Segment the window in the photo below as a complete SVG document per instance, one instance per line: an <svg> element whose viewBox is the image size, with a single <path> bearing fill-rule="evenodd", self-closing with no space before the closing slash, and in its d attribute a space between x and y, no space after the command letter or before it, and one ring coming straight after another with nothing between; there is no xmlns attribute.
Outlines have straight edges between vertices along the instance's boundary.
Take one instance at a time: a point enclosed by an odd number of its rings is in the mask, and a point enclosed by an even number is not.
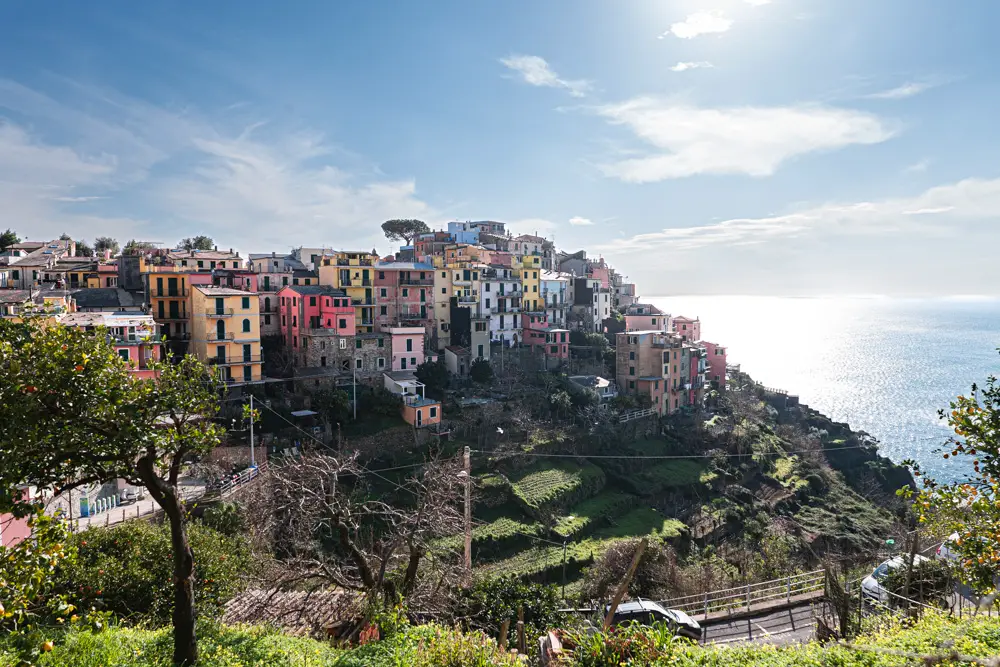
<svg viewBox="0 0 1000 667"><path fill-rule="evenodd" d="M550 352L553 354L557 354L558 352L558 347L557 345L554 345L550 346Z"/></svg>
<svg viewBox="0 0 1000 667"><path fill-rule="evenodd" d="M281 324L282 326L286 326L287 324L287 320L285 315L282 315L281 318Z"/></svg>
<svg viewBox="0 0 1000 667"><path fill-rule="evenodd" d="M293 347L298 347L297 342L297 336L293 336Z"/></svg>
<svg viewBox="0 0 1000 667"><path fill-rule="evenodd" d="M320 359L320 363L321 367L325 367L327 364L327 357L325 356L321 356Z"/></svg>
<svg viewBox="0 0 1000 667"><path fill-rule="evenodd" d="M359 358L355 360L355 367L358 371L363 369L363 359Z"/></svg>
<svg viewBox="0 0 1000 667"><path fill-rule="evenodd" d="M435 418L437 415L437 407L430 407L429 412L431 418Z"/></svg>
<svg viewBox="0 0 1000 667"><path fill-rule="evenodd" d="M314 296L310 296L309 301L309 305L312 306L316 306L316 297Z"/></svg>
<svg viewBox="0 0 1000 667"><path fill-rule="evenodd" d="M408 352L412 352L413 350L413 341L411 338L407 338L406 341L406 351Z"/></svg>
<svg viewBox="0 0 1000 667"><path fill-rule="evenodd" d="M271 323L271 316L269 315L264 315L264 324L266 325L270 325Z"/></svg>
<svg viewBox="0 0 1000 667"><path fill-rule="evenodd" d="M383 357L379 357L378 359L377 357L377 368L381 369L384 368L385 364L385 360Z"/></svg>
<svg viewBox="0 0 1000 667"><path fill-rule="evenodd" d="M634 376L635 374L635 368L634 366L630 366L629 369L629 374L630 376Z"/></svg>
<svg viewBox="0 0 1000 667"><path fill-rule="evenodd" d="M293 318L292 325L293 327L297 327L297 316L294 316L293 314Z"/></svg>
<svg viewBox="0 0 1000 667"><path fill-rule="evenodd" d="M441 275L442 278L446 278L447 277L447 273L446 272L442 272Z"/></svg>
<svg viewBox="0 0 1000 667"><path fill-rule="evenodd" d="M379 279L384 280L385 278L385 272L383 271L379 271ZM384 289L383 291L383 297L384 295Z"/></svg>
<svg viewBox="0 0 1000 667"><path fill-rule="evenodd" d="M441 289L441 293L443 294L447 294L446 288L442 287Z"/></svg>
<svg viewBox="0 0 1000 667"><path fill-rule="evenodd" d="M338 321L338 325L340 329L343 329L347 327L347 320L344 318L340 318Z"/></svg>
<svg viewBox="0 0 1000 667"><path fill-rule="evenodd" d="M657 318L653 317L655 318L652 318L652 326L654 326L654 328L657 324Z"/></svg>
<svg viewBox="0 0 1000 667"><path fill-rule="evenodd" d="M118 352L119 356L126 361L130 361L130 354L128 349L119 349Z"/></svg>
<svg viewBox="0 0 1000 667"><path fill-rule="evenodd" d="M204 266L204 265L203 261L199 260L197 263L198 268L203 268Z"/></svg>
<svg viewBox="0 0 1000 667"><path fill-rule="evenodd" d="M251 323L249 319L244 319L242 325L242 332L247 333L251 331Z"/></svg>
<svg viewBox="0 0 1000 667"><path fill-rule="evenodd" d="M491 299L487 298L485 300L485 306L488 310L490 307L490 300Z"/></svg>
<svg viewBox="0 0 1000 667"><path fill-rule="evenodd" d="M635 358L635 353L634 351L630 351L629 354L629 360L634 360Z"/></svg>
<svg viewBox="0 0 1000 667"><path fill-rule="evenodd" d="M243 379L246 383L252 381L252 366L243 366Z"/></svg>
<svg viewBox="0 0 1000 667"><path fill-rule="evenodd" d="M355 348L357 349L361 349L362 347L362 340L356 337L355 342Z"/></svg>
<svg viewBox="0 0 1000 667"><path fill-rule="evenodd" d="M346 359L345 359L341 361L341 366L342 370L346 371L350 370L350 360Z"/></svg>
<svg viewBox="0 0 1000 667"><path fill-rule="evenodd" d="M629 389L635 390L635 382L630 380L628 384L629 384Z"/></svg>
<svg viewBox="0 0 1000 667"><path fill-rule="evenodd" d="M340 339L339 342L339 347L342 351L347 349L347 340L345 339Z"/></svg>
<svg viewBox="0 0 1000 667"><path fill-rule="evenodd" d="M380 291L380 297L383 298L387 298L387 289L385 288L381 288Z"/></svg>
<svg viewBox="0 0 1000 667"><path fill-rule="evenodd" d="M299 279L297 278L293 278L293 285L299 285Z"/></svg>

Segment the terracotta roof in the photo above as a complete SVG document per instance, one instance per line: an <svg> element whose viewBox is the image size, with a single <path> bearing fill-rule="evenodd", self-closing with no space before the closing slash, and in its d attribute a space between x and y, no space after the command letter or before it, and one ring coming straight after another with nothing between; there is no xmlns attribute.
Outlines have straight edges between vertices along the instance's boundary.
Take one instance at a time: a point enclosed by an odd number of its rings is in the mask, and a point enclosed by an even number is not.
<svg viewBox="0 0 1000 667"><path fill-rule="evenodd" d="M23 303L31 299L33 293L29 290L16 290L2 289L0 292L0 303Z"/></svg>
<svg viewBox="0 0 1000 667"><path fill-rule="evenodd" d="M193 285L194 288L209 296L247 296L256 295L257 292L218 286L204 285Z"/></svg>
<svg viewBox="0 0 1000 667"><path fill-rule="evenodd" d="M363 600L358 594L337 590L307 591L283 591L251 589L230 600L226 605L222 619L224 624L235 624L242 623L275 625L288 635L324 637L341 634L337 629L346 626L348 634L363 616Z"/></svg>

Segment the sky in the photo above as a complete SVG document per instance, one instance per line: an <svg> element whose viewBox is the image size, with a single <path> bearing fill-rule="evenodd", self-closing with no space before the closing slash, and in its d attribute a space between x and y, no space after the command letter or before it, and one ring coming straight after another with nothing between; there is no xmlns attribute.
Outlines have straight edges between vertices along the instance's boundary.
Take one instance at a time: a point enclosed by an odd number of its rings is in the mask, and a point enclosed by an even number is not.
<svg viewBox="0 0 1000 667"><path fill-rule="evenodd" d="M562 249L604 256L647 294L994 294L1000 291L1000 161L998 3L991 0L706 0L403 1L171 2L5 0L0 6L0 225L33 240L57 236L135 238L172 246L187 235L208 234L223 248L252 252L286 251L299 245L392 250L378 227L387 218L419 218L438 229L451 220L502 220L516 232L547 234Z"/></svg>

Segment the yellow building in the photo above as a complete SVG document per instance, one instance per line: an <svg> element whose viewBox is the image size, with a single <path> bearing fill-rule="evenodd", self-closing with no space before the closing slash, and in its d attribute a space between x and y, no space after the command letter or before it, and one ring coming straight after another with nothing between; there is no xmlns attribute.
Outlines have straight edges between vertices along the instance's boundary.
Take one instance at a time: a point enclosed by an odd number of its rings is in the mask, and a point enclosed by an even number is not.
<svg viewBox="0 0 1000 667"><path fill-rule="evenodd" d="M224 287L194 285L190 293L191 333L190 352L202 360L219 366L221 378L233 384L260 381L262 376L259 322L259 300L258 293Z"/></svg>
<svg viewBox="0 0 1000 667"><path fill-rule="evenodd" d="M349 251L340 251L323 257L319 269L319 285L327 285L342 290L351 298L351 302L355 309L357 333L374 333L376 304L374 285L374 266L378 260L378 255L373 252Z"/></svg>
<svg viewBox="0 0 1000 667"><path fill-rule="evenodd" d="M434 305L434 315L436 322L435 341L436 349L442 350L450 344L450 327L451 323L450 312L450 300L453 295L452 277L454 270L448 267L439 267L434 273L433 301Z"/></svg>
<svg viewBox="0 0 1000 667"><path fill-rule="evenodd" d="M540 279L542 268L542 256L532 254L530 255L516 255L513 262L512 267L519 275L523 292L522 307L523 311L538 312L544 309L544 299L541 294Z"/></svg>
<svg viewBox="0 0 1000 667"><path fill-rule="evenodd" d="M189 339L192 331L189 305L190 293L189 274L176 272L175 267L170 265L158 266L150 265L148 273L144 274L147 284L151 314L160 326L161 332L170 342L183 343ZM175 352L182 351L173 346Z"/></svg>

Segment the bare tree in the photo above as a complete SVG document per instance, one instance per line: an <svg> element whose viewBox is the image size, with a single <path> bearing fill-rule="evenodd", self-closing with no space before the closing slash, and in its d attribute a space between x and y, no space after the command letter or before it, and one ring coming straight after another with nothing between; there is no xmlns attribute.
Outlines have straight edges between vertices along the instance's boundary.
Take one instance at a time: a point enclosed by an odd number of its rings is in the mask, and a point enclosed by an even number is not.
<svg viewBox="0 0 1000 667"><path fill-rule="evenodd" d="M400 485L367 471L357 460L357 453L343 456L313 453L271 467L267 489L256 495L248 513L253 518L253 530L274 550L281 574L269 583L274 587L301 582L337 587L393 602L401 598L424 602L458 579L461 558L440 546L440 539L461 532L463 524L461 464L456 460L431 461ZM373 482L389 483L395 487L395 503L369 485Z"/></svg>

